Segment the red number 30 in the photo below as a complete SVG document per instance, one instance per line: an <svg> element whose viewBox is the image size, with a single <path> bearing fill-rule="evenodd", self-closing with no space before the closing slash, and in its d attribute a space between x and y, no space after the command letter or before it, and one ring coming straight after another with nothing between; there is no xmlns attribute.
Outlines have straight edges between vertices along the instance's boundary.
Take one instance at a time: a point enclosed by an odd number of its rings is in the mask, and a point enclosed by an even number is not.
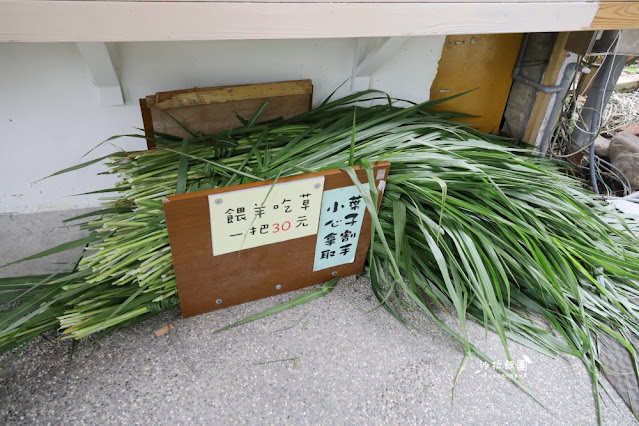
<svg viewBox="0 0 639 426"><path fill-rule="evenodd" d="M286 221L281 224L277 223L272 224L272 225L274 229L273 233L278 233L280 230L285 231L289 230L291 226L291 222L290 221Z"/></svg>

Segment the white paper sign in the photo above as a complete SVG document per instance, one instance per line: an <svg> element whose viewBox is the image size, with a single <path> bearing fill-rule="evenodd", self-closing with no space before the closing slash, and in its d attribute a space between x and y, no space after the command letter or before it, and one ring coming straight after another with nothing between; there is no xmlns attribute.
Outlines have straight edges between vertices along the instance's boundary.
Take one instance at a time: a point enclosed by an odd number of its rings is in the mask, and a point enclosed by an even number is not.
<svg viewBox="0 0 639 426"><path fill-rule="evenodd" d="M324 176L252 188L210 195L208 195L213 251L214 256L317 234L324 182Z"/></svg>
<svg viewBox="0 0 639 426"><path fill-rule="evenodd" d="M353 185L326 191L323 196L321 214L316 246L313 271L316 271L340 265L354 262L364 216L366 210L365 203L357 187ZM367 183L363 185L367 192L370 184Z"/></svg>

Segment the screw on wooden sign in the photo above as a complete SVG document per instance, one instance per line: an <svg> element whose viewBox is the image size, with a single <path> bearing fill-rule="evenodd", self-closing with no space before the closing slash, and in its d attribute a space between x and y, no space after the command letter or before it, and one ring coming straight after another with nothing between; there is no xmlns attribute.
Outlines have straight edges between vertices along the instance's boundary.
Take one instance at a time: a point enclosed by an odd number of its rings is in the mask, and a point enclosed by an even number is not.
<svg viewBox="0 0 639 426"><path fill-rule="evenodd" d="M213 252L214 256L317 234L324 181L324 176L270 185L211 195L209 197L209 206Z"/></svg>

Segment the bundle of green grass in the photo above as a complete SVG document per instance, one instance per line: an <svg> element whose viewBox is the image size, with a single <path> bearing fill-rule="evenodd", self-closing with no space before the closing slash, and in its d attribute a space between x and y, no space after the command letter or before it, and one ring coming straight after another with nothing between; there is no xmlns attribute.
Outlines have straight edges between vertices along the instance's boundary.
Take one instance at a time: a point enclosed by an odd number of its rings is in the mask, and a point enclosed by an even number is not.
<svg viewBox="0 0 639 426"><path fill-rule="evenodd" d="M357 180L373 216L373 240L367 266L373 291L387 311L401 320L398 301L410 300L465 346L467 353L489 359L466 339L465 325L468 316L498 333L509 358L508 339L521 342L549 355L568 354L581 358L591 374L599 405L599 340L604 334L623 344L637 361L633 338L639 337L638 307L639 289L639 244L626 222L606 203L580 188L580 183L562 173L557 164L499 138L450 121L456 114L433 111L434 102L399 107L391 100L373 107L361 107L363 100L386 99L382 94L368 91L324 104L292 119L257 124L259 112L238 129L209 136L194 135L187 141L157 134L159 149L137 152L117 152L107 157L108 172L119 176L119 183L109 193L102 210L75 218L90 236L43 253L47 254L80 245L88 245L73 273L2 280L2 301L16 302L0 313L0 353L14 349L48 330L58 329L62 338L78 339L141 320L179 304L162 202L164 196L342 167L356 180L350 166L359 165L370 170L372 162L386 160L393 164L380 209L374 214L375 192L367 193ZM453 329L439 318L452 313L458 317L460 327ZM534 318L546 319L552 330L545 329ZM61 172L73 171L98 159ZM515 383L526 389L516 377Z"/></svg>

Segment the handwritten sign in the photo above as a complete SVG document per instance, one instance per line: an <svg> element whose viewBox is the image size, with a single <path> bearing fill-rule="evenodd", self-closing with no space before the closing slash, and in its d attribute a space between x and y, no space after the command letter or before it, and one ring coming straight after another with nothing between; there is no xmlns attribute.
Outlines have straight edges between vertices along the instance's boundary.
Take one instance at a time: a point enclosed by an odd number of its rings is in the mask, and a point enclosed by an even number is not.
<svg viewBox="0 0 639 426"><path fill-rule="evenodd" d="M353 185L324 192L321 209L321 214L317 239L313 271L317 271L335 266L354 262L357 247L366 207L363 199L357 187ZM364 184L365 189L369 191L369 184Z"/></svg>
<svg viewBox="0 0 639 426"><path fill-rule="evenodd" d="M187 317L299 289L327 281L334 277L346 277L363 272L371 237L371 217L357 191L349 174L338 168L309 174L286 177L273 181L252 182L233 186L174 195L163 199L163 203L179 297L182 316ZM385 181L390 169L390 162L381 162L373 165L374 182L368 182L369 172L356 166L354 171L360 182L367 182L382 198ZM269 238L285 236L292 239L271 244L264 243L277 240ZM301 215L306 217L309 226L297 225ZM264 204L262 216L254 209ZM301 187L288 186L298 181ZM286 204L291 206L290 212L286 212ZM261 192L250 192L261 187ZM257 246L258 240L266 245ZM345 191L332 191L348 187ZM307 235L297 239L294 235ZM335 230L343 225L338 234ZM219 251L227 254L213 254Z"/></svg>
<svg viewBox="0 0 639 426"><path fill-rule="evenodd" d="M208 196L213 252L214 256L317 234L325 178L321 176L271 185L210 195Z"/></svg>

